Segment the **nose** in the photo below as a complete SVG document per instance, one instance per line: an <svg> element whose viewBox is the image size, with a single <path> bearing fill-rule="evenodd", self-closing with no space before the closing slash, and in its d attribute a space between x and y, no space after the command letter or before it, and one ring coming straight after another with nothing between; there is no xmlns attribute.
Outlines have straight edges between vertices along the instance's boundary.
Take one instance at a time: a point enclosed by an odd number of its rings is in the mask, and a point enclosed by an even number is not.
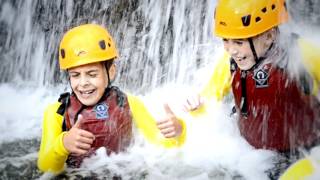
<svg viewBox="0 0 320 180"><path fill-rule="evenodd" d="M233 45L229 42L224 42L224 47L227 52L232 56L236 55L238 52L237 48L233 47L235 46Z"/></svg>
<svg viewBox="0 0 320 180"><path fill-rule="evenodd" d="M87 86L89 84L89 80L85 75L81 75L80 78L80 80L79 85L85 87L83 86Z"/></svg>
<svg viewBox="0 0 320 180"><path fill-rule="evenodd" d="M237 48L235 48L231 46L232 47L229 47L227 51L228 51L228 53L232 56L234 56L238 54L238 52Z"/></svg>

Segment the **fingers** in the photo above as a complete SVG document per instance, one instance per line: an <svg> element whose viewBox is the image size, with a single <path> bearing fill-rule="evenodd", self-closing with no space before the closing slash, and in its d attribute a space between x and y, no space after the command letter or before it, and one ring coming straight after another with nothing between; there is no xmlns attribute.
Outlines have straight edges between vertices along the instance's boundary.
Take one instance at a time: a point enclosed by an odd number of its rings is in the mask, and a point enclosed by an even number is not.
<svg viewBox="0 0 320 180"><path fill-rule="evenodd" d="M164 136L164 137L168 138L175 137L179 135L181 131L181 125L176 116L169 106L168 104L164 104L164 108L166 113L166 117L163 119L157 122L157 126L160 131Z"/></svg>
<svg viewBox="0 0 320 180"><path fill-rule="evenodd" d="M76 140L74 142L74 147L73 145L72 149L73 147L72 152L78 154L83 154L87 152L91 147L92 144L94 140L94 136L93 138L88 138L90 137L83 136L80 134L75 138ZM86 131L82 130L81 129L82 133L86 133Z"/></svg>
<svg viewBox="0 0 320 180"><path fill-rule="evenodd" d="M72 154L74 156L79 156L84 154L88 152L88 150L83 150L85 149L76 148L78 149L74 149L70 154Z"/></svg>
<svg viewBox="0 0 320 180"><path fill-rule="evenodd" d="M83 139L89 139L94 140L95 138L94 134L90 132L85 130L79 129L79 134L82 138L83 136Z"/></svg>
<svg viewBox="0 0 320 180"><path fill-rule="evenodd" d="M77 156L82 155L86 153L90 150L91 146L91 144L82 143L78 142L75 142L74 146L70 148L70 151L69 152L74 155Z"/></svg>
<svg viewBox="0 0 320 180"><path fill-rule="evenodd" d="M87 143L79 141L76 141L75 144L76 149L74 150L78 151L77 150L81 151L82 150L86 151L90 149L91 145L91 143Z"/></svg>
<svg viewBox="0 0 320 180"><path fill-rule="evenodd" d="M176 123L170 120L166 120L168 121L162 121L157 123L157 126L161 133L162 135L163 133L164 137L169 138L178 136L180 134L179 129L180 125L177 120L176 122L178 123Z"/></svg>
<svg viewBox="0 0 320 180"><path fill-rule="evenodd" d="M164 137L168 138L175 137L177 134L177 132L174 126L164 126L163 128L159 128L160 132L164 135Z"/></svg>
<svg viewBox="0 0 320 180"><path fill-rule="evenodd" d="M174 125L173 121L172 123L172 118L176 118L173 116L169 118L167 118L157 122L157 125L160 130L163 129L165 129Z"/></svg>
<svg viewBox="0 0 320 180"><path fill-rule="evenodd" d="M195 95L188 97L186 101L183 106L184 110L184 111L188 112L189 111L193 111L197 109L203 104L203 100L200 95L196 94L198 95Z"/></svg>
<svg viewBox="0 0 320 180"><path fill-rule="evenodd" d="M176 133L177 132L171 132L164 134L164 137L167 138L172 138L177 136Z"/></svg>
<svg viewBox="0 0 320 180"><path fill-rule="evenodd" d="M68 152L76 154L80 154L80 155L85 153L90 149L95 137L91 132L84 130L80 129L79 126L82 117L79 116L80 118L77 122L65 135L63 139L63 142L65 147L68 151Z"/></svg>
<svg viewBox="0 0 320 180"><path fill-rule="evenodd" d="M193 96L187 99L187 104L189 105L189 109L192 110L193 110L197 109L200 105L200 101L199 96Z"/></svg>
<svg viewBox="0 0 320 180"><path fill-rule="evenodd" d="M88 138L84 137L83 137L79 135L72 134L68 132L65 136L63 142L64 140L64 145L67 150L71 153L80 154L80 155L85 153L90 149L93 142L93 139Z"/></svg>
<svg viewBox="0 0 320 180"><path fill-rule="evenodd" d="M76 139L76 141L82 142L83 143L92 144L95 138L95 136L90 132L83 130L79 130L79 134Z"/></svg>

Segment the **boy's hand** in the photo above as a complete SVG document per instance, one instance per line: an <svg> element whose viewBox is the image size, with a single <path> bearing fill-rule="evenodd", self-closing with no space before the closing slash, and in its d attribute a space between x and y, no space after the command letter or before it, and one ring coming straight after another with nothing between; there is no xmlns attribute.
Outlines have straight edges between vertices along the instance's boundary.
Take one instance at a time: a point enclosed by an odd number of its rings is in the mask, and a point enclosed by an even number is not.
<svg viewBox="0 0 320 180"><path fill-rule="evenodd" d="M203 103L204 101L199 94L195 94L197 95L193 95L187 98L186 102L183 105L184 112L185 111L187 112L197 110Z"/></svg>
<svg viewBox="0 0 320 180"><path fill-rule="evenodd" d="M81 155L87 153L90 148L95 138L95 137L91 132L80 129L80 124L83 119L82 115L79 115L76 124L64 135L63 139L63 143L68 152L69 152L77 156L77 155Z"/></svg>
<svg viewBox="0 0 320 180"><path fill-rule="evenodd" d="M170 138L179 136L181 134L182 130L182 126L180 122L175 115L168 105L169 104L165 104L164 106L166 114L166 117L163 119L157 122L157 126L161 132L166 138Z"/></svg>

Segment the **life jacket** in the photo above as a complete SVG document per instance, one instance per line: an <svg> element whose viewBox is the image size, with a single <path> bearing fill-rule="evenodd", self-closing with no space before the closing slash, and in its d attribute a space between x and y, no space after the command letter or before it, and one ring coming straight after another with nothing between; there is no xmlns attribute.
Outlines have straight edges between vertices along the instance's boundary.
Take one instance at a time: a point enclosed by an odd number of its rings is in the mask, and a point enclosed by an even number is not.
<svg viewBox="0 0 320 180"><path fill-rule="evenodd" d="M80 126L81 129L91 132L95 135L95 139L90 149L86 154L79 156L74 156L70 154L67 160L68 167L79 167L81 164L84 158L91 156L99 147L105 147L108 154L123 151L129 146L132 136L132 118L127 98L125 94L115 87L111 87L106 89L105 93L96 105L92 106L85 106L76 98L75 94L67 95L69 94L62 94L59 100L62 104L57 112L61 114L64 110L64 122L62 126L64 130L69 130L76 122L79 114L83 115L83 119Z"/></svg>
<svg viewBox="0 0 320 180"><path fill-rule="evenodd" d="M319 104L316 98L309 93L308 88L301 90L301 83L297 83L297 81L289 76L286 70L272 63L263 63L268 60L263 60L249 70L243 71L237 67L235 62L231 59L232 87L235 100L235 108L239 115L239 126L240 132L250 144L256 148L261 148L286 152L301 146L306 146L310 145L318 138L320 123L320 111Z"/></svg>

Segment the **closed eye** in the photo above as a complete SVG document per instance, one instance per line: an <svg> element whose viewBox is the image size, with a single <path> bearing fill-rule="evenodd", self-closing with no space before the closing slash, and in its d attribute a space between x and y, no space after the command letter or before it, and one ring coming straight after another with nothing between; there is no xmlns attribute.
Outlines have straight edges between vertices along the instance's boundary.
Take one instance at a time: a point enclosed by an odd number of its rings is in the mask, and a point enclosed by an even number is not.
<svg viewBox="0 0 320 180"><path fill-rule="evenodd" d="M99 75L96 73L89 73L88 75L93 78L97 77Z"/></svg>
<svg viewBox="0 0 320 180"><path fill-rule="evenodd" d="M235 40L234 43L238 45L243 45L244 42L241 40Z"/></svg>
<svg viewBox="0 0 320 180"><path fill-rule="evenodd" d="M80 73L72 72L68 74L70 75L68 76L75 78L80 76Z"/></svg>

